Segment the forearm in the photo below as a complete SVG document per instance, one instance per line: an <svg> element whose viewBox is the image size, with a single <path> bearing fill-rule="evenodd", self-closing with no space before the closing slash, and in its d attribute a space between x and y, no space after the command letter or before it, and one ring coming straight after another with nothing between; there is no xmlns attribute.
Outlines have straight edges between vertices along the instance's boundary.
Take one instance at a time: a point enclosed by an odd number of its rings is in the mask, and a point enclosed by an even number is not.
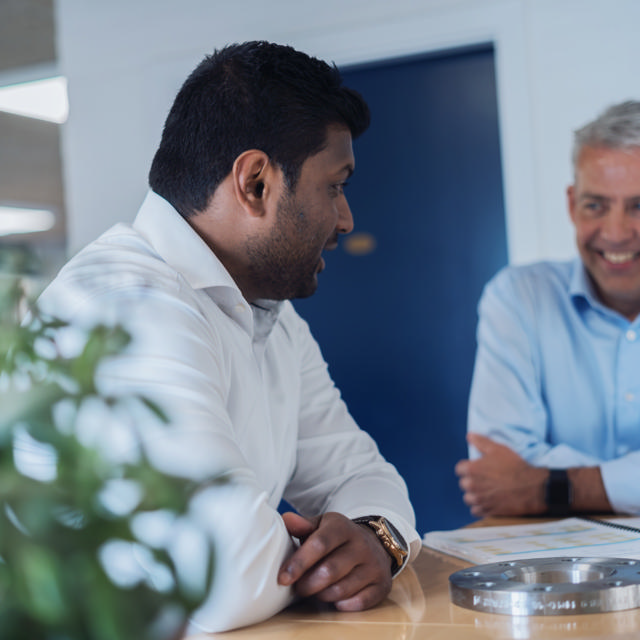
<svg viewBox="0 0 640 640"><path fill-rule="evenodd" d="M288 605L293 599L293 589L278 584L277 576L283 562L295 548L280 516L269 507L262 496L243 484L242 479L232 479L230 483L205 490L195 500L190 511L192 521L198 529L205 531L214 546L214 564L213 584L208 596L191 619L190 632L220 632L259 622L270 617ZM182 573L186 579L200 571L201 557L178 547L176 551Z"/></svg>
<svg viewBox="0 0 640 640"><path fill-rule="evenodd" d="M567 513L592 512L609 512L613 510L606 492L599 466L591 467L576 467L568 468L567 472L571 487L571 502ZM543 474L538 474L538 478L536 490L532 492L532 500L533 510L528 510L524 513L542 513L547 510L546 497L546 488L550 470L545 468Z"/></svg>
<svg viewBox="0 0 640 640"><path fill-rule="evenodd" d="M322 514L328 512L338 512L351 519L373 515L386 517L398 529L409 545L411 562L417 556L421 547L420 537L415 530L415 518L404 482L390 464L381 461L372 463L350 477L336 472L322 482L318 478L318 484L324 491L327 499L320 501L315 499L318 492L309 490L295 494L292 492L284 497L301 512L306 515ZM362 458L362 452L355 454L350 459Z"/></svg>
<svg viewBox="0 0 640 640"><path fill-rule="evenodd" d="M606 493L599 466L592 467L575 467L567 469L569 480L571 484L571 502L568 512L609 512L613 510ZM520 497L523 513L532 514L542 514L547 511L546 494L546 487L549 476L549 469L543 468L536 468L531 474L531 483L529 491L523 491Z"/></svg>
<svg viewBox="0 0 640 640"><path fill-rule="evenodd" d="M283 497L303 515L314 516L333 511L351 518L374 515L384 516L397 527L410 545L413 558L419 552L421 545L420 538L415 529L415 516L410 502L406 485L394 466L382 457L373 439L356 424L327 374L323 362L315 366L311 384L302 405L298 443L296 472L289 482Z"/></svg>
<svg viewBox="0 0 640 640"><path fill-rule="evenodd" d="M572 487L572 499L571 510L575 512L586 512L590 511L601 512L609 512L613 510L608 498L604 485L601 472L599 467L595 466L593 467L576 467L568 469L568 474Z"/></svg>
<svg viewBox="0 0 640 640"><path fill-rule="evenodd" d="M470 507L473 514L479 517L505 515L544 515L550 512L550 505L554 507L552 513L562 515L573 512L596 511L603 512L612 511L613 507L606 490L601 469L597 466L574 466L566 469L572 490L567 493L567 487L561 480L558 488L549 484L551 469L545 465L533 466L508 447L477 434L468 434L469 445L475 446L482 455L477 460L461 460L454 469L460 477L460 486L464 493L464 500Z"/></svg>

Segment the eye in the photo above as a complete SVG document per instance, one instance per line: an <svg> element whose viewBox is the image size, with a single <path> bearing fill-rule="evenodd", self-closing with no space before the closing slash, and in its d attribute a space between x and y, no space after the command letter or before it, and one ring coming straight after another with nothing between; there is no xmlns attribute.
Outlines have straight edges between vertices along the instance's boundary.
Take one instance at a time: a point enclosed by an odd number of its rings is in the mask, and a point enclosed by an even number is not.
<svg viewBox="0 0 640 640"><path fill-rule="evenodd" d="M640 216L640 200L634 200L627 205L627 208L630 213L635 216Z"/></svg>
<svg viewBox="0 0 640 640"><path fill-rule="evenodd" d="M581 207L585 214L591 217L594 217L605 214L607 208L605 204L601 201L597 200L587 200L582 203Z"/></svg>
<svg viewBox="0 0 640 640"><path fill-rule="evenodd" d="M337 197L344 194L344 189L348 186L348 182L344 180L344 182L334 184L330 186L331 193L333 197Z"/></svg>

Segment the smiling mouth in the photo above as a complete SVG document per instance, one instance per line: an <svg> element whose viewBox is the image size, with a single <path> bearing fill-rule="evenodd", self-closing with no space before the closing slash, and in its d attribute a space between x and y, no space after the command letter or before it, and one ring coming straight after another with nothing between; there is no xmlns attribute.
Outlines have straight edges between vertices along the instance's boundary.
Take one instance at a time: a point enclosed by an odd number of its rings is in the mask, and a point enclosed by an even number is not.
<svg viewBox="0 0 640 640"><path fill-rule="evenodd" d="M617 252L601 251L600 254L606 261L616 265L625 263L630 262L639 257L640 253L628 251L629 252Z"/></svg>

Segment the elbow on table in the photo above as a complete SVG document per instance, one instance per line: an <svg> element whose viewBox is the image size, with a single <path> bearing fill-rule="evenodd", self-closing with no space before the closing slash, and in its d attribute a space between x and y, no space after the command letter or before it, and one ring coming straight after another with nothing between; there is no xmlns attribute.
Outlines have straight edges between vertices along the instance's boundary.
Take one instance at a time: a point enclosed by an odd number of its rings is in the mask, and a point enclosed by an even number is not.
<svg viewBox="0 0 640 640"><path fill-rule="evenodd" d="M188 633L226 631L266 620L284 608L293 601L293 588L279 585L277 581L278 573L284 559L292 553L294 546L280 516L267 506L263 495L256 495L232 483L215 491L207 490L197 499L204 501L194 505L196 512L200 514L200 523L209 533L215 548L215 565L212 585L208 594L199 609L193 614Z"/></svg>
<svg viewBox="0 0 640 640"><path fill-rule="evenodd" d="M289 587L283 587L277 584L274 577L273 581L269 580L270 586L264 585L251 593L252 586L242 581L235 581L233 585L219 583L202 605L193 615L188 626L187 636L199 633L214 633L228 631L258 623L268 619L289 605L293 600L293 590Z"/></svg>

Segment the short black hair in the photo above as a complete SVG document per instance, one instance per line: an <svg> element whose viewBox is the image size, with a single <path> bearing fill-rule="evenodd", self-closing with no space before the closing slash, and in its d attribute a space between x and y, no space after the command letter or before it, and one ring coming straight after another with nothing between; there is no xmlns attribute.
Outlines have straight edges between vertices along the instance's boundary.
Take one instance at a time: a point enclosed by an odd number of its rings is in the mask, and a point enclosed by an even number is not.
<svg viewBox="0 0 640 640"><path fill-rule="evenodd" d="M149 176L150 187L167 200L186 218L204 209L221 181L229 174L236 158L245 150L255 148L263 151L282 169L288 188L294 190L303 162L325 146L328 126L335 124L347 126L354 140L368 128L370 120L369 107L358 92L342 85L342 79L337 67L287 46L261 41L252 41L226 46L205 57L187 79L178 93L165 123L161 141L153 160Z"/></svg>

